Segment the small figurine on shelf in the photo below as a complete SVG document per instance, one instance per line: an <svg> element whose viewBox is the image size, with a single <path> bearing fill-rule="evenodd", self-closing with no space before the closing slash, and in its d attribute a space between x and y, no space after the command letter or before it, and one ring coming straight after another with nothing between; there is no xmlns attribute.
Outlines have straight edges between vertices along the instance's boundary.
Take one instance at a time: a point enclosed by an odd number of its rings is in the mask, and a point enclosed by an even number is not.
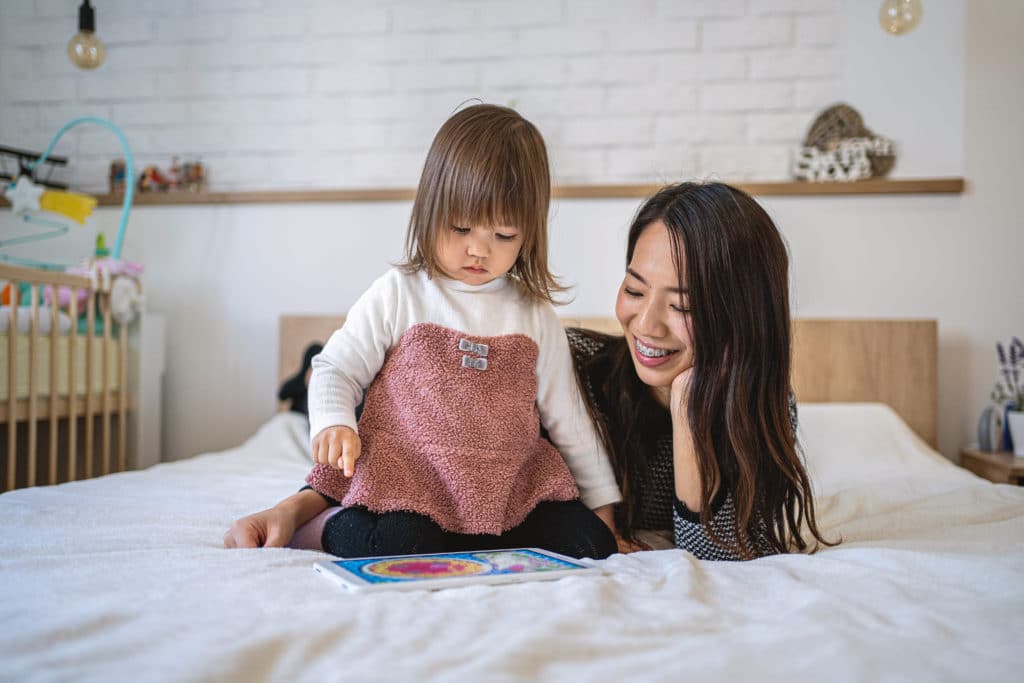
<svg viewBox="0 0 1024 683"><path fill-rule="evenodd" d="M171 164L168 170L167 177L170 191L175 191L183 189L183 171L182 166L177 155L172 156Z"/></svg>
<svg viewBox="0 0 1024 683"><path fill-rule="evenodd" d="M172 159L169 167L165 172L155 165L147 165L138 176L137 188L139 192L167 192L182 191L199 192L204 191L207 179L207 170L201 161L180 161L179 157L175 155ZM123 162L115 161L111 163L111 193L123 191Z"/></svg>
<svg viewBox="0 0 1024 683"><path fill-rule="evenodd" d="M168 178L162 174L157 166L151 165L144 168L140 174L137 186L138 192L163 192L168 190L169 186Z"/></svg>
<svg viewBox="0 0 1024 683"><path fill-rule="evenodd" d="M123 193L125 189L125 170L126 168L124 159L116 159L110 163L109 182L109 190L110 194L116 194Z"/></svg>
<svg viewBox="0 0 1024 683"><path fill-rule="evenodd" d="M205 167L201 161L198 160L194 161L186 161L183 166L183 174L184 176L183 189L193 192L199 192L204 191L207 179Z"/></svg>
<svg viewBox="0 0 1024 683"><path fill-rule="evenodd" d="M138 175L138 181L135 185L139 193L167 193L167 191L190 191L190 193L201 193L206 187L206 168L201 161L189 161L181 162L179 157L175 155L166 171L155 165L146 166ZM124 192L124 161L119 159L111 162L111 195Z"/></svg>

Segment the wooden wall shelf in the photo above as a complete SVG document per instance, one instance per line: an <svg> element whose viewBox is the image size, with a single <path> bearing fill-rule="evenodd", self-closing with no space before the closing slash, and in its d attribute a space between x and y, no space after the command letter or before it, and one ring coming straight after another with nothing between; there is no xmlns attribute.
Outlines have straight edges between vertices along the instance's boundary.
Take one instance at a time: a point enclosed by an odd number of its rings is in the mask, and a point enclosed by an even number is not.
<svg viewBox="0 0 1024 683"><path fill-rule="evenodd" d="M135 194L134 204L139 206L204 205L274 203L410 201L414 198L415 190L411 188L369 188L365 189L332 189L165 193ZM790 181L744 183L733 183L738 187L755 196L829 196L915 194L963 194L966 180L958 178L870 180L851 182L818 183ZM563 185L552 188L554 198L581 199L646 198L662 186L658 184L595 184L591 185ZM98 196L100 206L119 206L122 201L121 195L109 195ZM0 196L0 206L8 206L7 201Z"/></svg>

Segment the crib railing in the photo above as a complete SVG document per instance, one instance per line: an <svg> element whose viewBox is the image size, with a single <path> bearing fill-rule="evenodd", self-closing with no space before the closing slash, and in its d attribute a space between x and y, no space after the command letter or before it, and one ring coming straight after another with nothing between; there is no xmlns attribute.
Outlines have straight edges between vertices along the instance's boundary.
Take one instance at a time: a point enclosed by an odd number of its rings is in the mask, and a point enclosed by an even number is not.
<svg viewBox="0 0 1024 683"><path fill-rule="evenodd" d="M76 480L127 469L127 422L129 407L127 371L128 342L126 325L120 325L114 340L109 302L109 286L94 288L87 277L0 264L0 282L10 286L5 358L0 358L0 370L6 368L6 399L0 402L0 443L3 447L1 490ZM49 286L54 294L63 286L72 291L66 311L60 311L53 298L46 311L40 304L44 289ZM62 312L71 322L65 334L61 329ZM79 295L84 292L84 311L79 310ZM43 333L45 317L49 325L48 335ZM27 297L20 294L27 285ZM116 453L111 449L116 437Z"/></svg>

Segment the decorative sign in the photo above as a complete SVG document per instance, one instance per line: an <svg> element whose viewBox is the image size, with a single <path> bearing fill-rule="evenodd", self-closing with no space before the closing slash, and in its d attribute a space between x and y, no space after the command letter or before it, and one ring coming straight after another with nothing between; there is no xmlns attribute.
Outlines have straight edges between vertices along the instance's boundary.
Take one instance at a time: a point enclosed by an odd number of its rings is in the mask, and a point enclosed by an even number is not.
<svg viewBox="0 0 1024 683"><path fill-rule="evenodd" d="M797 149L793 158L791 172L795 179L819 182L841 181L845 182L887 175L895 163L896 158L894 144L890 139L877 135L866 127L860 114L851 105L837 104L825 110L816 118L809 131L802 147Z"/></svg>

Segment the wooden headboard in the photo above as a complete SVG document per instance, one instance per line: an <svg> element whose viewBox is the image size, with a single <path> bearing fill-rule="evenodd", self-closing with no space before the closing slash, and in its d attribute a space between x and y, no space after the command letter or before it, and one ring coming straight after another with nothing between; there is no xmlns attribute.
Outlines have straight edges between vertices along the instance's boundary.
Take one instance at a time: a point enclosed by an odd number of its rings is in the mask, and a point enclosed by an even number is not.
<svg viewBox="0 0 1024 683"><path fill-rule="evenodd" d="M891 406L917 434L934 448L937 443L937 414L938 398L937 375L937 322L933 320L827 320L804 319L794 321L792 385L800 402L880 402Z"/></svg>
<svg viewBox="0 0 1024 683"><path fill-rule="evenodd" d="M893 408L919 436L934 447L937 433L937 323L933 320L850 320L803 319L794 321L792 385L800 402L882 402ZM284 315L279 320L279 381L291 376L297 371L305 346L314 341L325 341L344 321L342 316ZM565 325L584 327L610 333L620 332L618 322L611 318L565 318Z"/></svg>

